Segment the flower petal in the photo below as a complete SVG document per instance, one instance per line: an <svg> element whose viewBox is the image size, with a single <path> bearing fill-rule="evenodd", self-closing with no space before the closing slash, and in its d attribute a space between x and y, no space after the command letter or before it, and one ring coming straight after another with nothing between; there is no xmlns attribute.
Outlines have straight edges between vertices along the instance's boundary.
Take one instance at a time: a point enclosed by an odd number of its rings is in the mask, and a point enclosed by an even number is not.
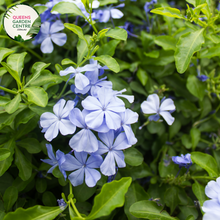
<svg viewBox="0 0 220 220"><path fill-rule="evenodd" d="M64 106L66 102L64 99L60 99L53 107L53 110L57 117L61 117Z"/></svg>
<svg viewBox="0 0 220 220"><path fill-rule="evenodd" d="M58 134L59 122L56 122L54 123L49 127L45 133L44 137L45 137L46 140L50 141L54 139L56 137L57 137Z"/></svg>
<svg viewBox="0 0 220 220"><path fill-rule="evenodd" d="M105 117L106 123L109 128L109 129L113 129L115 130L121 127L121 118L119 114L118 116L118 114L111 111L105 111Z"/></svg>
<svg viewBox="0 0 220 220"><path fill-rule="evenodd" d="M124 14L119 10L117 9L112 9L110 10L111 12L111 17L115 19L119 19L123 17Z"/></svg>
<svg viewBox="0 0 220 220"><path fill-rule="evenodd" d="M110 132L104 133L98 133L98 135L102 142L109 148L113 145L114 137L114 131L112 130L108 131Z"/></svg>
<svg viewBox="0 0 220 220"><path fill-rule="evenodd" d="M128 141L128 142L129 145L133 145L137 143L137 138L136 138L130 125L123 125L123 128Z"/></svg>
<svg viewBox="0 0 220 220"><path fill-rule="evenodd" d="M127 167L126 166L126 164L124 160L124 155L122 151L113 151L114 155L114 157L119 168Z"/></svg>
<svg viewBox="0 0 220 220"><path fill-rule="evenodd" d="M175 110L176 108L172 99L168 98L166 99L162 102L160 107L160 111L166 111Z"/></svg>
<svg viewBox="0 0 220 220"><path fill-rule="evenodd" d="M84 128L86 127L85 120L85 119L81 111L79 110L81 109L75 108L70 112L69 117L70 121L75 125L80 128Z"/></svg>
<svg viewBox="0 0 220 220"><path fill-rule="evenodd" d="M66 43L67 39L67 35L64 33L55 33L57 34L52 34L51 37L52 40L56 45L61 46L62 46Z"/></svg>
<svg viewBox="0 0 220 220"><path fill-rule="evenodd" d="M75 132L76 128L76 126L70 122L71 121L65 119L61 119L60 123L59 124L59 129L61 134L64 135L73 134Z"/></svg>
<svg viewBox="0 0 220 220"><path fill-rule="evenodd" d="M82 101L82 105L84 109L89 110L98 110L102 109L102 107L101 103L97 100L98 99L92 96L88 96L85 100Z"/></svg>
<svg viewBox="0 0 220 220"><path fill-rule="evenodd" d="M76 159L77 157L77 159L82 165L86 164L86 160L88 155L86 152L75 152L77 151L74 152Z"/></svg>
<svg viewBox="0 0 220 220"><path fill-rule="evenodd" d="M74 73L75 74L76 71L75 68L74 68L71 66L69 67L64 70L60 71L59 75L60 74L62 76L69 75L67 74ZM74 75L74 76L75 76L76 75Z"/></svg>
<svg viewBox="0 0 220 220"><path fill-rule="evenodd" d="M72 171L74 170L79 169L83 166L82 165L76 158L69 154L67 154L65 155L65 159L64 163L62 163L61 167L66 171Z"/></svg>
<svg viewBox="0 0 220 220"><path fill-rule="evenodd" d="M52 113L48 112L46 112L42 114L40 118L40 123L41 127L46 128L47 128L52 124L58 120L57 116Z"/></svg>
<svg viewBox="0 0 220 220"><path fill-rule="evenodd" d="M44 22L41 26L40 30L43 34L48 35L49 35L50 29L50 22L46 21L47 22Z"/></svg>
<svg viewBox="0 0 220 220"><path fill-rule="evenodd" d="M50 30L50 34L53 34L60 31L64 29L64 26L61 20L58 20L56 21L51 25Z"/></svg>
<svg viewBox="0 0 220 220"><path fill-rule="evenodd" d="M99 179L101 178L101 175L97 170L93 169L85 168L85 182L88 187L94 187Z"/></svg>
<svg viewBox="0 0 220 220"><path fill-rule="evenodd" d="M78 90L83 90L88 84L89 86L89 82L90 83L88 78L84 75L81 73L77 73L75 77L75 84L76 88L80 89Z"/></svg>
<svg viewBox="0 0 220 220"><path fill-rule="evenodd" d="M99 155L91 155L88 159L86 163L86 166L89 168L99 168L103 161L102 157Z"/></svg>
<svg viewBox="0 0 220 220"><path fill-rule="evenodd" d="M72 184L73 186L77 186L82 184L84 180L84 174L85 170L86 169L83 168L79 169L71 173L68 178Z"/></svg>
<svg viewBox="0 0 220 220"><path fill-rule="evenodd" d="M176 118L172 117L172 115L168 112L162 111L164 112L160 112L160 114L164 119L166 121L168 125L172 125L175 119Z"/></svg>
<svg viewBox="0 0 220 220"><path fill-rule="evenodd" d="M143 113L148 114L157 113L157 112L159 109L159 105L160 101L158 95L156 94L151 94L153 95L149 95L146 102L145 100L141 105L141 110L142 108Z"/></svg>
<svg viewBox="0 0 220 220"><path fill-rule="evenodd" d="M41 43L41 47L40 47L42 52L45 53L52 53L52 52L54 48L50 37L48 37Z"/></svg>
<svg viewBox="0 0 220 220"><path fill-rule="evenodd" d="M101 172L105 175L108 176L114 175L116 173L115 164L114 156L113 152L109 152L105 158L104 161L100 167Z"/></svg>
<svg viewBox="0 0 220 220"><path fill-rule="evenodd" d="M115 150L121 150L131 147L131 146L132 145L128 144L127 139L125 133L120 133L117 137L114 143L113 148Z"/></svg>
<svg viewBox="0 0 220 220"><path fill-rule="evenodd" d="M88 127L89 127L93 129L98 128L102 123L104 119L104 112L101 110L97 110L99 111L95 111L90 113L85 117L85 121Z"/></svg>

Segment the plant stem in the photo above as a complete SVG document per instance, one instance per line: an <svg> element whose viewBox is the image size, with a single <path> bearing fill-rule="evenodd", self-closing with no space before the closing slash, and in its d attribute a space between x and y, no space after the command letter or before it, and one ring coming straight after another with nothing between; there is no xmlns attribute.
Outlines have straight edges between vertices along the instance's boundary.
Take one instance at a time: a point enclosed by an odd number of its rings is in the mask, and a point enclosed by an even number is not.
<svg viewBox="0 0 220 220"><path fill-rule="evenodd" d="M57 98L58 99L60 99L64 92L68 84L67 82L66 82L61 92Z"/></svg>
<svg viewBox="0 0 220 220"><path fill-rule="evenodd" d="M17 95L19 93L12 90L8 89L4 87L0 86L0 89L9 93L11 93Z"/></svg>
<svg viewBox="0 0 220 220"><path fill-rule="evenodd" d="M35 56L40 60L42 60L44 59L31 49L27 47L23 44L17 41L13 41L16 43L20 46L22 47L31 53ZM10 39L8 36L0 35L0 38Z"/></svg>
<svg viewBox="0 0 220 220"><path fill-rule="evenodd" d="M70 202L76 214L79 218L84 219L80 214L77 209L74 203L72 198L71 197ZM73 194L72 191L72 185L70 181L69 183L70 191L70 195Z"/></svg>
<svg viewBox="0 0 220 220"><path fill-rule="evenodd" d="M212 180L216 180L216 178L207 176L191 176L192 179L205 179Z"/></svg>

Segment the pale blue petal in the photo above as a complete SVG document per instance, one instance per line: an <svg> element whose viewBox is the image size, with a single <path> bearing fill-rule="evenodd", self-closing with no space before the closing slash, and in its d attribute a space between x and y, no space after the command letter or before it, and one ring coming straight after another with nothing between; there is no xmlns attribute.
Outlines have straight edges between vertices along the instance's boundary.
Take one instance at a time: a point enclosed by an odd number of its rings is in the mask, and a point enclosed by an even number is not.
<svg viewBox="0 0 220 220"><path fill-rule="evenodd" d="M86 164L87 155L89 155L85 152L80 152L80 153L75 151L74 153L76 158L82 165Z"/></svg>
<svg viewBox="0 0 220 220"><path fill-rule="evenodd" d="M212 181L208 182L208 183L205 188L205 193L209 198L214 199L218 199L218 195L220 194L220 187L217 182L213 181Z"/></svg>
<svg viewBox="0 0 220 220"><path fill-rule="evenodd" d="M164 119L166 121L168 125L172 125L175 119L176 118L172 117L172 115L168 112L162 111L164 112L160 112L160 114Z"/></svg>
<svg viewBox="0 0 220 220"><path fill-rule="evenodd" d="M56 167L58 166L58 162L57 164L51 167L47 172L48 173L52 173L52 172L55 168Z"/></svg>
<svg viewBox="0 0 220 220"><path fill-rule="evenodd" d="M110 130L106 124L106 122L104 119L102 123L99 127L92 129L94 130L101 133L106 133Z"/></svg>
<svg viewBox="0 0 220 220"><path fill-rule="evenodd" d="M96 69L96 65L92 64L88 64L82 67L80 67L80 72L91 71L95 70Z"/></svg>
<svg viewBox="0 0 220 220"><path fill-rule="evenodd" d="M113 151L114 157L116 161L117 165L119 168L123 168L126 167L126 163L124 161L124 155L122 151Z"/></svg>
<svg viewBox="0 0 220 220"><path fill-rule="evenodd" d="M71 110L74 108L75 102L71 100L68 100L65 106L62 110L59 116L62 118L65 118L69 116Z"/></svg>
<svg viewBox="0 0 220 220"><path fill-rule="evenodd" d="M108 152L109 150L109 148L100 141L98 141L99 147L97 151L94 153L97 154L101 155Z"/></svg>
<svg viewBox="0 0 220 220"><path fill-rule="evenodd" d="M102 105L101 104L95 97L89 96L84 100L82 101L82 105L84 109L89 110L98 110L102 109Z"/></svg>
<svg viewBox="0 0 220 220"><path fill-rule="evenodd" d="M62 116L62 112L65 104L67 102L63 99L61 99L53 106L53 110L57 117L61 117Z"/></svg>
<svg viewBox="0 0 220 220"><path fill-rule="evenodd" d="M76 70L74 69L76 68L74 68L71 66L69 67L64 70L60 71L59 75L60 74L62 76L69 75L67 74L73 73L75 77Z"/></svg>
<svg viewBox="0 0 220 220"><path fill-rule="evenodd" d="M145 101L141 104L141 108L144 114L150 114L157 113L157 112L159 109L159 102L160 102L159 98L157 94L151 94L153 95L149 95L147 99L147 101Z"/></svg>
<svg viewBox="0 0 220 220"><path fill-rule="evenodd" d="M97 127L101 126L102 123L104 119L104 112L101 110L97 110L99 111L95 111L91 113L90 113L86 116L85 121L88 127L90 127L92 129L99 128Z"/></svg>
<svg viewBox="0 0 220 220"><path fill-rule="evenodd" d="M114 132L115 131L111 130L107 133L98 133L98 135L102 142L109 148L113 145L114 137Z"/></svg>
<svg viewBox="0 0 220 220"><path fill-rule="evenodd" d="M52 53L52 52L54 48L50 37L48 37L41 43L41 47L40 47L42 52L45 53Z"/></svg>
<svg viewBox="0 0 220 220"><path fill-rule="evenodd" d="M117 114L113 112L109 111L105 111L105 117L106 123L109 128L109 129L113 129L115 130L121 127L121 119L120 115Z"/></svg>
<svg viewBox="0 0 220 220"><path fill-rule="evenodd" d="M151 121L158 121L160 119L160 115L158 114L153 115L149 116L148 120Z"/></svg>
<svg viewBox="0 0 220 220"><path fill-rule="evenodd" d="M41 27L40 30L43 34L48 36L50 31L50 22L47 21L42 24L41 23Z"/></svg>
<svg viewBox="0 0 220 220"><path fill-rule="evenodd" d="M45 133L44 137L45 137L46 140L50 141L54 139L56 137L57 137L58 134L59 122L56 122L54 123L49 127Z"/></svg>
<svg viewBox="0 0 220 220"><path fill-rule="evenodd" d="M66 155L65 156L65 160L63 164L62 162L62 169L64 169L66 171L72 171L78 169L79 169L83 166L82 165L76 158L69 154L68 154Z"/></svg>
<svg viewBox="0 0 220 220"><path fill-rule="evenodd" d="M77 127L68 120L66 119L61 119L60 123L59 124L59 129L61 134L64 135L73 134L75 132L76 128Z"/></svg>
<svg viewBox="0 0 220 220"><path fill-rule="evenodd" d="M101 178L101 175L97 170L93 169L85 168L85 182L88 187L94 187L99 179Z"/></svg>
<svg viewBox="0 0 220 220"><path fill-rule="evenodd" d="M77 73L75 76L75 84L76 88L80 89L78 90L83 90L85 87L89 85L89 80L86 76L81 73Z"/></svg>
<svg viewBox="0 0 220 220"><path fill-rule="evenodd" d="M55 156L53 152L53 149L51 144L46 144L47 151L48 155L49 158L55 162L57 161Z"/></svg>
<svg viewBox="0 0 220 220"><path fill-rule="evenodd" d="M123 17L124 14L119 10L117 9L111 9L111 17L115 19L119 19Z"/></svg>
<svg viewBox="0 0 220 220"><path fill-rule="evenodd" d="M91 168L99 168L103 161L102 157L99 155L91 155L88 159L86 163L86 167Z"/></svg>
<svg viewBox="0 0 220 220"><path fill-rule="evenodd" d="M132 124L137 122L138 120L138 115L137 113L132 111L133 110L127 109L126 110L122 118L122 123L125 124Z"/></svg>
<svg viewBox="0 0 220 220"><path fill-rule="evenodd" d="M168 98L169 99L166 99L162 102L160 107L160 111L166 111L175 110L176 109L174 103L172 99Z"/></svg>
<svg viewBox="0 0 220 220"><path fill-rule="evenodd" d="M130 125L123 125L123 128L128 141L129 146L130 145L133 145L137 143L137 139L134 134Z"/></svg>
<svg viewBox="0 0 220 220"><path fill-rule="evenodd" d="M46 128L47 128L57 121L58 120L57 116L52 113L48 112L46 112L42 114L40 118L40 123L41 127Z"/></svg>
<svg viewBox="0 0 220 220"><path fill-rule="evenodd" d="M51 25L50 30L50 34L53 34L60 31L64 29L64 26L61 20L58 20L56 21Z"/></svg>
<svg viewBox="0 0 220 220"><path fill-rule="evenodd" d="M57 34L52 34L51 37L52 40L56 45L61 46L62 46L66 43L67 39L67 35L64 33L55 33Z"/></svg>
<svg viewBox="0 0 220 220"><path fill-rule="evenodd" d="M41 159L41 161L48 164L52 166L56 165L57 167L58 163L58 162L54 160L48 159Z"/></svg>
<svg viewBox="0 0 220 220"><path fill-rule="evenodd" d="M105 23L109 21L110 17L110 11L108 10L103 10L103 14L102 15L99 19L100 22L104 22Z"/></svg>
<svg viewBox="0 0 220 220"><path fill-rule="evenodd" d="M69 117L70 121L75 125L80 128L86 128L85 119L82 113L78 108L75 108L70 112Z"/></svg>
<svg viewBox="0 0 220 220"><path fill-rule="evenodd" d="M128 144L127 139L125 133L120 133L117 137L114 143L113 148L115 150L121 150L131 147L131 146L132 145Z"/></svg>
<svg viewBox="0 0 220 220"><path fill-rule="evenodd" d="M114 175L116 173L115 164L114 156L113 152L109 152L105 158L104 161L100 167L101 172L105 175L108 176Z"/></svg>
<svg viewBox="0 0 220 220"><path fill-rule="evenodd" d="M80 169L75 171L70 174L68 178L73 186L77 186L82 184L84 181L84 168L82 168Z"/></svg>

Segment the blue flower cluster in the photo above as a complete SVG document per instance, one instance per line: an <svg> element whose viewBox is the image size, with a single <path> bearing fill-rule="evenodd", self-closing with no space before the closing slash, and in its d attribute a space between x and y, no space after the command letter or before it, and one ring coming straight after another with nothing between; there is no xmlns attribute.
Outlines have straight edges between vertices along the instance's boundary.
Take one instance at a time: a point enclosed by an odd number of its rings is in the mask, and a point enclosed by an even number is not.
<svg viewBox="0 0 220 220"><path fill-rule="evenodd" d="M54 113L48 112L43 113L40 118L40 124L43 129L42 132L45 132L45 138L50 141L57 137L59 132L63 135L74 134L70 140L68 145L73 149L69 154L65 154L58 149L55 157L51 144L46 144L49 158L42 161L52 166L48 171L50 174L57 165L65 178L67 178L66 171L73 171L68 177L74 187L83 183L85 178L85 182L89 187L93 187L101 177L100 172L96 169L100 169L101 173L107 176L111 176L116 173L117 167L121 168L125 166L123 150L134 145L137 141L130 125L138 121L138 114L126 108L124 102L118 97L123 97L132 103L135 97L121 94L127 90L117 91L112 90L112 83L105 80L106 78L99 79L100 76L107 67L100 66L97 61L90 60L90 64L78 68L70 67L60 72L60 76L70 74L70 78L75 77L75 84L71 88L77 96L83 97L80 108L77 108L75 102L71 100L66 101L62 99L55 104L53 108ZM74 152L74 156L70 154ZM85 75L82 74L86 71ZM76 127L78 132L76 133Z"/></svg>
<svg viewBox="0 0 220 220"><path fill-rule="evenodd" d="M176 164L180 166L178 167L182 167L189 168L192 164L191 156L188 152L186 155L181 154L181 156L174 156L172 157L172 161Z"/></svg>
<svg viewBox="0 0 220 220"><path fill-rule="evenodd" d="M205 191L206 195L212 200L209 200L205 201L202 207L202 209L205 213L203 217L203 220L219 220L220 218L220 177L215 181L210 181L205 188Z"/></svg>

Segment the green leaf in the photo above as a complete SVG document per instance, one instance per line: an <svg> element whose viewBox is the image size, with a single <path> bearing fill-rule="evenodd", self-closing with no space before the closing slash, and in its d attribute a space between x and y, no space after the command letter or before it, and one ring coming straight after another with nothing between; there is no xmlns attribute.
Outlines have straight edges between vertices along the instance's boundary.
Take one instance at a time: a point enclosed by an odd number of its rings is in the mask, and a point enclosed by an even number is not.
<svg viewBox="0 0 220 220"><path fill-rule="evenodd" d="M200 58L211 58L216 56L220 56L220 46L214 46L216 47L212 47L208 49L204 50L200 53Z"/></svg>
<svg viewBox="0 0 220 220"><path fill-rule="evenodd" d="M20 124L25 124L35 116L35 113L33 112L29 109L26 109L24 110L18 114L16 118L15 119L15 125L16 129Z"/></svg>
<svg viewBox="0 0 220 220"><path fill-rule="evenodd" d="M137 72L137 76L143 86L145 86L146 85L148 80L148 76L146 71L139 67Z"/></svg>
<svg viewBox="0 0 220 220"><path fill-rule="evenodd" d="M192 128L190 131L190 133L192 141L192 150L194 151L196 147L199 142L201 134L201 132L196 128Z"/></svg>
<svg viewBox="0 0 220 220"><path fill-rule="evenodd" d="M161 15L165 15L165 16L178 18L186 20L186 18L179 12L181 11L175 8L167 7L159 7L161 8L157 8L150 11L152 13L158 14Z"/></svg>
<svg viewBox="0 0 220 220"><path fill-rule="evenodd" d="M61 14L72 14L81 16L86 20L87 20L86 16L82 13L82 11L78 8L76 4L71 2L60 2L57 4L52 8L51 12L55 11Z"/></svg>
<svg viewBox="0 0 220 220"><path fill-rule="evenodd" d="M100 6L104 6L108 4L111 4L118 3L118 0L101 0L99 1L100 3L99 7Z"/></svg>
<svg viewBox="0 0 220 220"><path fill-rule="evenodd" d="M63 65L73 65L77 66L77 64L71 60L67 58L66 58L62 60L61 63Z"/></svg>
<svg viewBox="0 0 220 220"><path fill-rule="evenodd" d="M192 148L192 142L190 136L186 134L184 134L183 136L182 134L181 140L183 145L188 149Z"/></svg>
<svg viewBox="0 0 220 220"><path fill-rule="evenodd" d="M166 205L169 207L170 207L171 214L172 214L176 207L177 207L179 199L178 198L178 188L175 186L171 186L173 187L168 188L166 191L164 196Z"/></svg>
<svg viewBox="0 0 220 220"><path fill-rule="evenodd" d="M218 177L219 175L218 168L217 164L215 160L211 155L200 152L193 152L192 151L191 156L192 161L204 169L208 172L209 176L214 177Z"/></svg>
<svg viewBox="0 0 220 220"><path fill-rule="evenodd" d="M0 67L0 76L3 76L6 72L7 74L7 71L4 67Z"/></svg>
<svg viewBox="0 0 220 220"><path fill-rule="evenodd" d="M21 83L20 78L17 71L16 71L12 69L11 68L9 65L4 62L1 62L2 66L6 67L5 68L11 75L21 87Z"/></svg>
<svg viewBox="0 0 220 220"><path fill-rule="evenodd" d="M46 107L46 106L48 102L48 96L44 89L40 87L29 87L24 89L24 93L28 96L28 101L33 103L37 105L42 107Z"/></svg>
<svg viewBox="0 0 220 220"><path fill-rule="evenodd" d="M195 220L194 216L193 215L189 215L191 216L188 216L186 220Z"/></svg>
<svg viewBox="0 0 220 220"><path fill-rule="evenodd" d="M13 160L13 157L15 145L15 141L12 139L11 139L2 146L4 147L1 147L1 149L5 149L10 151L11 153L9 157L2 161L0 161L0 176L2 176L8 169L10 167Z"/></svg>
<svg viewBox="0 0 220 220"><path fill-rule="evenodd" d="M42 193L46 190L47 186L47 180L44 178L37 178L36 183L36 190L40 193Z"/></svg>
<svg viewBox="0 0 220 220"><path fill-rule="evenodd" d="M206 92L205 93L206 87L206 83L200 81L197 77L193 75L189 75L187 79L186 88L187 86L188 91L196 97L200 99L200 101L202 101L204 97Z"/></svg>
<svg viewBox="0 0 220 220"><path fill-rule="evenodd" d="M20 101L21 103L21 96L19 92L12 100L5 105L5 109L7 113L11 114L15 112L18 108L19 106Z"/></svg>
<svg viewBox="0 0 220 220"><path fill-rule="evenodd" d="M77 63L79 66L80 62L81 62L88 52L88 48L86 41L88 42L89 44L90 42L90 36L88 35L86 35L84 36L86 40L79 39L77 45Z"/></svg>
<svg viewBox="0 0 220 220"><path fill-rule="evenodd" d="M166 211L162 211L163 209L163 207L159 207L156 202L144 200L145 201L140 201L135 203L131 206L129 210L131 214L138 218L142 218L149 219L154 220L152 219L158 220L156 219L165 220L177 220L177 218L171 217Z"/></svg>
<svg viewBox="0 0 220 220"><path fill-rule="evenodd" d="M118 73L120 71L120 67L116 60L110 56L108 55L103 55L99 56L92 59L97 60L105 65L111 70L116 73Z"/></svg>
<svg viewBox="0 0 220 220"><path fill-rule="evenodd" d="M175 52L176 48L176 45L177 41L174 37L170 36L160 36L156 37L154 41L155 43L156 44L160 46L165 50L174 50Z"/></svg>
<svg viewBox="0 0 220 220"><path fill-rule="evenodd" d="M131 148L129 148L124 151L125 159L126 164L128 164L132 166L137 166L141 165L143 161L143 157L142 153L141 153L136 149L133 147Z"/></svg>
<svg viewBox="0 0 220 220"><path fill-rule="evenodd" d="M105 37L110 37L118 40L122 40L126 41L127 39L127 31L122 28L120 28L116 27L115 29L111 29L107 32L105 33Z"/></svg>
<svg viewBox="0 0 220 220"><path fill-rule="evenodd" d="M130 84L130 88L134 91L138 93L142 94L146 96L148 96L146 92L142 86L141 85L141 84L135 81L132 81Z"/></svg>
<svg viewBox="0 0 220 220"><path fill-rule="evenodd" d="M200 50L202 45L204 42L204 38L203 33L205 29L204 28L193 32L189 32L181 36L176 46L177 48L174 57L175 57L176 67L178 72L180 73L184 73L188 67L190 63L190 61L194 53Z"/></svg>
<svg viewBox="0 0 220 220"><path fill-rule="evenodd" d="M25 87L26 87L37 79L40 75L42 71L50 65L50 63L48 64L46 64L42 62L36 62L32 67L31 71L32 73L30 80L26 83Z"/></svg>
<svg viewBox="0 0 220 220"><path fill-rule="evenodd" d="M129 177L125 177L117 181L113 181L109 183L106 183L102 188L100 193L95 197L93 206L91 212L86 218L87 219L95 219L100 217L109 215L115 208L123 206L124 202L124 197L132 181L133 180Z"/></svg>
<svg viewBox="0 0 220 220"><path fill-rule="evenodd" d="M35 206L27 209L19 208L15 210L17 211L8 213L4 218L4 220L10 220L14 219L19 220L54 220L63 210L60 209L60 207L48 207L37 205Z"/></svg>
<svg viewBox="0 0 220 220"><path fill-rule="evenodd" d="M15 147L15 163L17 166L19 170L19 177L24 181L28 180L31 176L32 172L32 164L30 163L19 149L18 147Z"/></svg>
<svg viewBox="0 0 220 220"><path fill-rule="evenodd" d="M31 154L39 153L41 151L41 147L40 144L37 139L33 138L27 138L22 140L21 140L17 142L17 145L22 147L24 148Z"/></svg>
<svg viewBox="0 0 220 220"><path fill-rule="evenodd" d="M0 47L0 62L6 57L15 51L12 50L7 48L6 48Z"/></svg>
<svg viewBox="0 0 220 220"><path fill-rule="evenodd" d="M97 52L98 56L102 55L106 55L113 56L115 52L115 50L117 46L120 42L119 40L112 40L108 42L109 43L104 44L99 48Z"/></svg>
<svg viewBox="0 0 220 220"><path fill-rule="evenodd" d="M150 198L149 194L145 191L143 187L141 186L136 182L132 183L128 190L128 191L125 196L125 200L124 211L128 218L128 220L137 220L137 218L132 215L131 214L129 211L130 206L136 202L143 200L149 199Z"/></svg>
<svg viewBox="0 0 220 220"><path fill-rule="evenodd" d="M205 191L205 187L200 184L199 184L196 180L194 184L193 182L192 188L193 192L199 201L200 205L200 207L202 207L204 202L206 199Z"/></svg>
<svg viewBox="0 0 220 220"><path fill-rule="evenodd" d="M19 77L21 78L22 71L24 67L24 59L27 54L28 53L24 52L22 53L16 53L9 56L8 55L7 62L8 66L9 66L18 73Z"/></svg>
<svg viewBox="0 0 220 220"><path fill-rule="evenodd" d="M45 206L56 206L57 202L56 198L52 192L48 191L44 192L44 193L42 197L42 201Z"/></svg>
<svg viewBox="0 0 220 220"><path fill-rule="evenodd" d="M88 43L85 37L84 36L83 32L81 28L81 27L78 26L74 24L66 23L65 22L64 26L73 32L77 35L78 35L78 37L86 42L88 46Z"/></svg>
<svg viewBox="0 0 220 220"><path fill-rule="evenodd" d="M10 155L11 154L9 150L8 149L0 148L0 161L2 161L8 158Z"/></svg>
<svg viewBox="0 0 220 220"><path fill-rule="evenodd" d="M18 191L16 187L10 186L5 192L3 198L5 210L8 212L12 207L16 201L18 197Z"/></svg>
<svg viewBox="0 0 220 220"><path fill-rule="evenodd" d="M160 54L161 53L157 50L153 50L155 51L152 51L148 53L144 52L144 55L148 57L154 58L158 58Z"/></svg>

